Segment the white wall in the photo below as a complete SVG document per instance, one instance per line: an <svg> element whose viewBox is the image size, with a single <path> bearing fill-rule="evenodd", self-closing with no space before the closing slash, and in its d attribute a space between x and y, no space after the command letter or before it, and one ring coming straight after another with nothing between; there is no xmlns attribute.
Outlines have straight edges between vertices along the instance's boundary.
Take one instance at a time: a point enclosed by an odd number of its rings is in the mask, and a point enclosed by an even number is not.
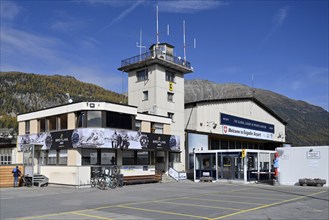
<svg viewBox="0 0 329 220"><path fill-rule="evenodd" d="M49 178L49 183L52 184L61 184L79 186L90 184L90 167L88 166L81 167L77 166L41 166L41 174L42 174Z"/></svg>
<svg viewBox="0 0 329 220"><path fill-rule="evenodd" d="M306 178L318 178L326 180L326 185L328 188L329 174L329 167L328 163L329 151L329 146L306 146L304 147L293 147L277 148L279 155L279 169L278 180L280 184L285 185L293 185L298 183L299 179Z"/></svg>
<svg viewBox="0 0 329 220"><path fill-rule="evenodd" d="M187 125L187 129L202 132L218 134L224 134L222 128L220 125L220 113L223 113L235 116L257 121L272 124L274 125L274 130L273 141L284 142L285 140L285 125L281 123L281 122L255 103L250 100L237 100L228 102L220 101L211 101L203 103L202 102L198 103L192 110L192 107L185 109L185 124ZM208 126L208 122L213 122L217 124L216 128L213 128L213 126Z"/></svg>

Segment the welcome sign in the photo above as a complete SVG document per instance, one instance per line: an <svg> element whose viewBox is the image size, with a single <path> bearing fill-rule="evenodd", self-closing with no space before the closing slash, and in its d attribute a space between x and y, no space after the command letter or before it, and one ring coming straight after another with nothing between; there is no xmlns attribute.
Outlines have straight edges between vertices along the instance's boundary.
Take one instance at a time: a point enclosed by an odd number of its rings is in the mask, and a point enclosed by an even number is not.
<svg viewBox="0 0 329 220"><path fill-rule="evenodd" d="M258 139L273 140L274 134L274 126L275 125L266 123L248 119L221 113L220 116L220 122L222 126L222 133L228 135L244 137Z"/></svg>

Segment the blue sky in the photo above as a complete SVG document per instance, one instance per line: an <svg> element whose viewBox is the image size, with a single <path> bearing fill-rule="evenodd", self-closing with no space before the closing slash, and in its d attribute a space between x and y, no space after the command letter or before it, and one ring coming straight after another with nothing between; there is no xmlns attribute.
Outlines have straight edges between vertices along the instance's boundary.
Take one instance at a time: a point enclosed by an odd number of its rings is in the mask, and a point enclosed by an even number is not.
<svg viewBox="0 0 329 220"><path fill-rule="evenodd" d="M175 55L183 57L183 20L186 21L187 60L191 62L195 73L186 75L186 79L204 79L218 83L236 83L252 86L252 80L254 87L273 91L293 99L302 100L322 107L328 111L328 15L329 7L328 0L260 1L214 1L210 0L198 1L159 1L159 41L175 45ZM156 41L156 1L103 1L99 0L35 1L11 1L1 0L1 71L20 71L29 73L71 75L81 81L96 84L110 90L121 93L127 89L126 75L117 70L122 60L139 54L139 48L135 45L139 40L140 30L142 30L142 43L147 48ZM170 36L166 35L166 25L170 24ZM197 40L197 48L193 48L193 38Z"/></svg>

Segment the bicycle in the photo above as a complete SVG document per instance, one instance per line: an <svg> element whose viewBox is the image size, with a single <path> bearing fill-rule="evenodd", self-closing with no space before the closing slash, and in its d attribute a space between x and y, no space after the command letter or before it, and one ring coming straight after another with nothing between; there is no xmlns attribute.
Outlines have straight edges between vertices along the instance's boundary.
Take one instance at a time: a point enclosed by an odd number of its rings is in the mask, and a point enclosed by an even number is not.
<svg viewBox="0 0 329 220"><path fill-rule="evenodd" d="M92 171L92 175L93 174L91 178L90 179L90 184L92 188L96 188L94 187L99 186L101 181L102 181L103 177L103 175L99 172L101 171L99 171L95 170L97 171Z"/></svg>
<svg viewBox="0 0 329 220"><path fill-rule="evenodd" d="M23 186L30 187L33 185L32 182L32 177L31 177L27 175L23 175L21 179L22 179L23 185Z"/></svg>
<svg viewBox="0 0 329 220"><path fill-rule="evenodd" d="M116 188L118 186L118 182L114 175L109 174L109 170L106 169L103 177L100 184L100 188L102 189L106 189L108 187L112 189Z"/></svg>

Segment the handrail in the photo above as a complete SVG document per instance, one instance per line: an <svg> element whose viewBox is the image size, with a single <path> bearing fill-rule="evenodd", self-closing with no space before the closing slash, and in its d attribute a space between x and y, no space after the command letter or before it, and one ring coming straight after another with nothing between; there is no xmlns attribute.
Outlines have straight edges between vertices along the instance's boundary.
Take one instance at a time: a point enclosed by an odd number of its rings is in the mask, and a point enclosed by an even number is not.
<svg viewBox="0 0 329 220"><path fill-rule="evenodd" d="M170 167L168 173L168 175L177 181L179 181L179 172L174 169Z"/></svg>
<svg viewBox="0 0 329 220"><path fill-rule="evenodd" d="M191 65L190 62L184 60L178 57L173 56L158 50L154 50L129 58L125 59L121 61L121 67L122 67L136 63L150 59L156 58L160 58L174 63L185 67L191 69Z"/></svg>

